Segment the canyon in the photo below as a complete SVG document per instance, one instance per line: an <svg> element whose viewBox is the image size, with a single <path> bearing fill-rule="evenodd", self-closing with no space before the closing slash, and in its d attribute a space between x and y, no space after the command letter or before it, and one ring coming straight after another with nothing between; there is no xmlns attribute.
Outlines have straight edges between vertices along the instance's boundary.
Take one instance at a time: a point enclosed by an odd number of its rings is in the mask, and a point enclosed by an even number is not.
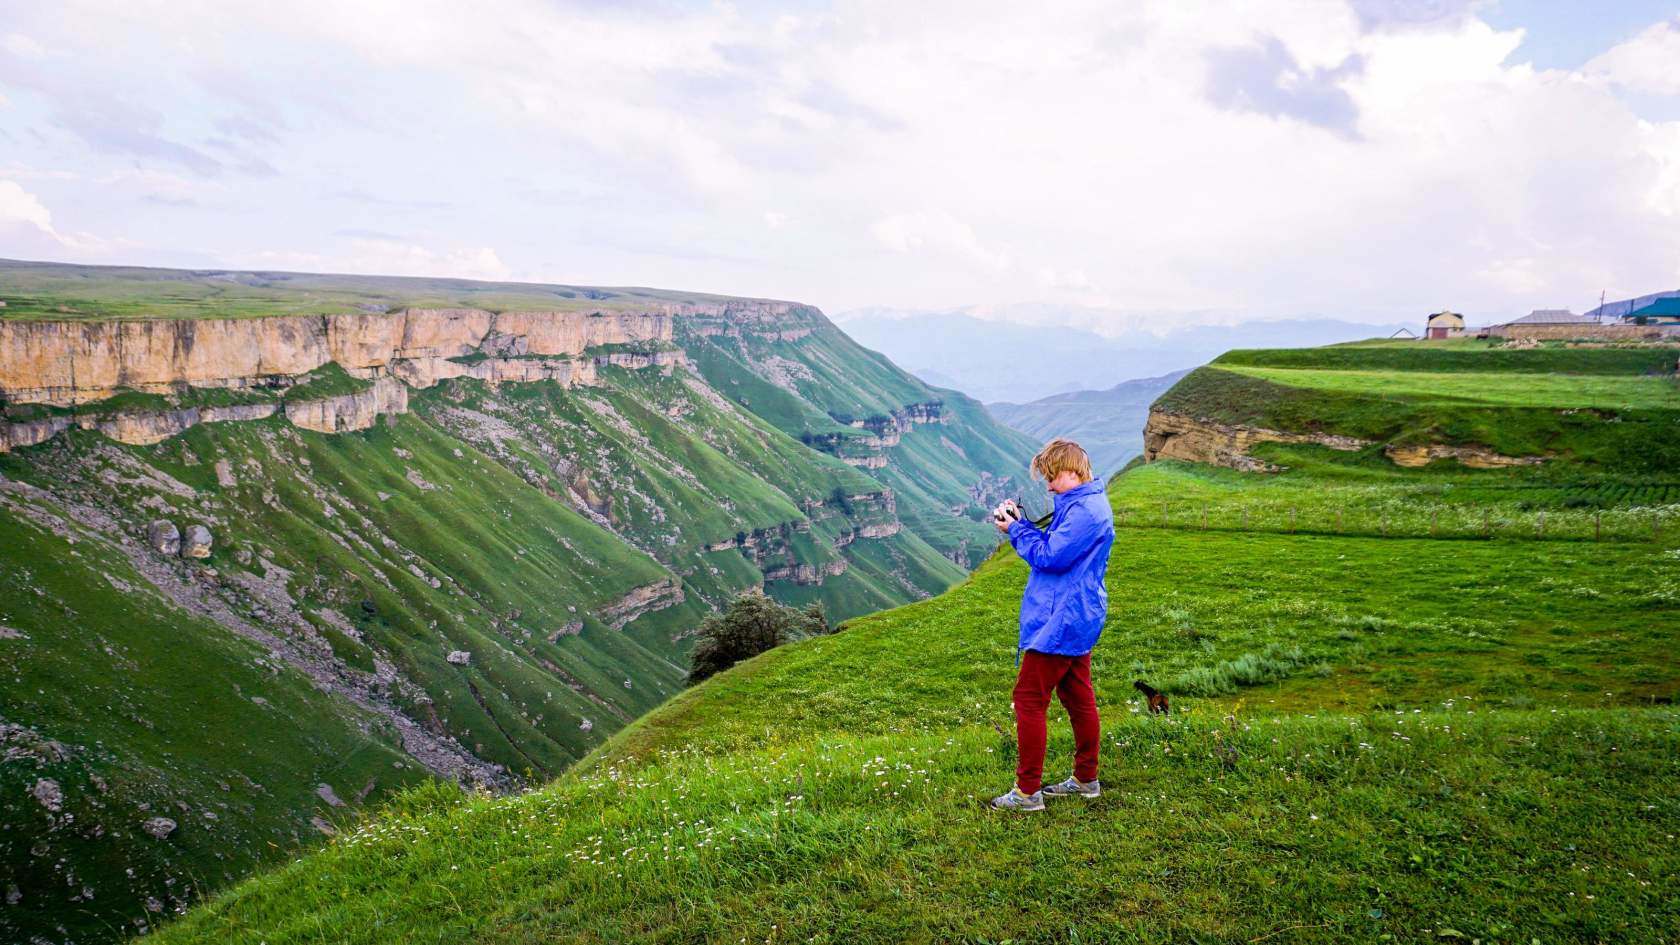
<svg viewBox="0 0 1680 945"><path fill-rule="evenodd" d="M1010 489L1033 446L958 393L931 388L851 341L810 305L642 290L491 286L445 281L39 267L1 263L0 393L0 666L17 698L0 710L12 763L0 768L0 855L18 864L19 907L0 915L0 930L143 929L202 894L333 830L336 819L434 777L503 790L559 773L639 715L680 691L695 627L742 592L823 608L830 623L940 592L995 545L976 495ZM134 828L162 810L177 826L160 838ZM29 793L43 779L58 786L52 811ZM108 284L126 307L107 318L98 291ZM230 284L261 298L226 302Z"/></svg>

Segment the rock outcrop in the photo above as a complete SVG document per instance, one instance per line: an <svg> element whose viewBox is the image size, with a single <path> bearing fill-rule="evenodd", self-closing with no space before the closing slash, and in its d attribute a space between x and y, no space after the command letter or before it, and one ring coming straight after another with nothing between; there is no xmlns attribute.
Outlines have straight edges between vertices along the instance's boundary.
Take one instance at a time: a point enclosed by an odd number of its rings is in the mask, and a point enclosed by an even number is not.
<svg viewBox="0 0 1680 945"><path fill-rule="evenodd" d="M686 598L680 582L673 578L654 582L633 589L622 598L604 606L598 612L598 616L613 629L619 630L643 614L679 604Z"/></svg>
<svg viewBox="0 0 1680 945"><path fill-rule="evenodd" d="M828 562L816 564L786 564L767 567L763 569L763 578L765 582L784 581L799 585L816 586L822 585L827 577L843 574L849 568L846 558L838 558Z"/></svg>
<svg viewBox="0 0 1680 945"><path fill-rule="evenodd" d="M1144 460L1179 459L1256 472L1276 472L1282 468L1249 455L1250 447L1263 442L1304 443L1324 446L1341 451L1356 451L1373 445L1373 441L1330 434L1305 434L1228 424L1155 410L1150 413L1144 432ZM1482 447L1438 444L1411 446L1388 445L1383 454L1398 466L1416 468L1440 459L1453 459L1471 468L1496 468L1537 465L1546 461L1546 456L1507 456Z"/></svg>
<svg viewBox="0 0 1680 945"><path fill-rule="evenodd" d="M1268 442L1314 444L1342 451L1356 451L1370 446L1372 442L1356 438L1329 434L1305 434L1228 424L1152 409L1144 430L1144 457L1147 462L1163 459L1176 459L1222 466L1247 471L1270 472L1280 468L1249 455L1249 450L1256 444Z"/></svg>
<svg viewBox="0 0 1680 945"><path fill-rule="evenodd" d="M180 543L180 552L183 557L195 559L202 559L210 557L213 540L212 533L203 525L195 524L188 527Z"/></svg>
<svg viewBox="0 0 1680 945"><path fill-rule="evenodd" d="M157 520L150 523L147 530L147 540L153 550L162 555L175 556L180 553L181 545L181 536L177 526L172 522L165 520Z"/></svg>
<svg viewBox="0 0 1680 945"><path fill-rule="evenodd" d="M335 433L369 429L381 415L406 413L408 409L408 386L395 378L384 377L379 379L368 389L349 394L285 405L286 417L296 426L324 433Z"/></svg>
<svg viewBox="0 0 1680 945"><path fill-rule="evenodd" d="M236 319L96 321L0 321L0 396L12 403L43 403L68 406L103 400L124 389L163 393L180 386L242 388L305 374L331 362L364 379L386 374L419 378L451 375L440 363L481 353L498 358L537 356L579 356L594 346L671 341L673 318L686 314L722 314L730 305L670 304L615 311L492 312L475 309L407 309L394 314L354 314Z"/></svg>
<svg viewBox="0 0 1680 945"><path fill-rule="evenodd" d="M373 384L363 391L321 398L158 410L90 410L11 422L0 418L0 452L40 444L71 428L96 430L119 442L138 445L158 443L201 423L265 419L282 411L292 424L326 434L367 429L381 416L408 412L408 387L429 387L450 378L475 378L493 385L545 381L569 387L596 384L601 367L668 368L682 360L682 352L670 346L673 317L695 306L673 305L654 310L601 313L410 309L397 314L245 319L108 322L0 322L0 402L67 407L94 404L124 390L176 394L191 387L283 389L330 362ZM618 345L646 345L648 349L586 354L590 349Z"/></svg>
<svg viewBox="0 0 1680 945"><path fill-rule="evenodd" d="M1396 465L1412 468L1420 467L1440 459L1452 459L1467 467L1483 469L1538 465L1546 461L1546 456L1508 456L1480 447L1431 444L1419 446L1388 446L1383 452Z"/></svg>

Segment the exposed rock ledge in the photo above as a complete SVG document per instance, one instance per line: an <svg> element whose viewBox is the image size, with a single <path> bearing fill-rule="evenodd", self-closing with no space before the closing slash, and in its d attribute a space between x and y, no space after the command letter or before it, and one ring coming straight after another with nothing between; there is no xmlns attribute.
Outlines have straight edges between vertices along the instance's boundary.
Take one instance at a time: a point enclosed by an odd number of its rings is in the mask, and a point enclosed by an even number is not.
<svg viewBox="0 0 1680 945"><path fill-rule="evenodd" d="M634 588L623 597L601 608L597 615L614 630L619 630L643 614L677 605L685 600L685 594L679 581L671 578Z"/></svg>
<svg viewBox="0 0 1680 945"><path fill-rule="evenodd" d="M187 408L169 411L127 412L106 416L60 416L21 422L0 422L0 453L44 442L64 431L73 428L96 430L119 442L142 445L160 442L200 423L258 420L271 416L281 408L277 403L226 407Z"/></svg>
<svg viewBox="0 0 1680 945"><path fill-rule="evenodd" d="M843 557L823 564L790 564L773 566L763 569L763 578L766 583L776 581L788 581L798 585L821 586L827 577L843 574L848 568L848 562Z"/></svg>
<svg viewBox="0 0 1680 945"><path fill-rule="evenodd" d="M1270 442L1315 444L1343 451L1356 451L1371 445L1371 441L1329 434L1303 434L1227 424L1161 411L1151 410L1144 431L1144 456L1146 463L1161 459L1175 459L1212 464L1245 471L1276 472L1281 468L1248 455L1248 450L1258 443Z"/></svg>
<svg viewBox="0 0 1680 945"><path fill-rule="evenodd" d="M329 434L370 428L381 415L407 413L407 386L393 378L381 378L365 391L301 402L191 408L162 411L126 411L108 415L63 416L9 423L0 422L0 453L41 443L71 428L95 430L116 441L136 445L156 444L201 423L261 420L283 410L290 421L297 426Z"/></svg>
<svg viewBox="0 0 1680 945"><path fill-rule="evenodd" d="M441 358L392 362L398 376L377 376L368 390L306 401L152 411L122 411L110 414L52 417L30 421L0 422L0 453L41 443L72 427L98 431L118 442L145 446L163 441L201 423L261 420L281 411L296 426L328 434L369 429L380 416L408 412L408 386L429 387L446 378L469 377L495 384L551 381L566 387L591 386L599 382L598 368L608 365L636 369L675 364L682 353L663 350L649 353L615 353L580 359L542 358L490 358L474 362L456 362Z"/></svg>
<svg viewBox="0 0 1680 945"><path fill-rule="evenodd" d="M1395 464L1405 467L1420 467L1439 459L1454 459L1463 465L1473 468L1501 468L1519 466L1539 465L1547 460L1546 456L1508 456L1478 447L1467 447L1433 444L1425 446L1399 447L1392 446L1385 448L1384 453Z"/></svg>
<svg viewBox="0 0 1680 945"><path fill-rule="evenodd" d="M355 314L237 319L100 321L0 321L0 397L11 403L43 403L68 406L104 400L123 388L163 394L178 386L239 387L305 374L332 362L363 379L392 374L425 385L424 379L469 374L474 369L449 361L478 354L501 360L579 356L594 346L671 341L675 317L717 317L746 303L649 305L646 309L609 311L492 312L475 309L409 309L393 314ZM758 317L771 322L788 308L763 302Z"/></svg>
<svg viewBox="0 0 1680 945"><path fill-rule="evenodd" d="M1271 442L1316 444L1343 451L1356 451L1372 445L1372 441L1329 434L1303 434L1227 424L1161 411L1151 411L1144 432L1144 459L1150 462L1160 459L1178 459L1228 467L1244 471L1275 472L1282 468L1248 455L1248 450L1257 443ZM1387 446L1383 454L1397 465L1411 468L1420 467L1438 459L1453 459L1471 468L1496 468L1537 465L1546 461L1545 456L1507 456L1481 447L1431 444L1418 446Z"/></svg>

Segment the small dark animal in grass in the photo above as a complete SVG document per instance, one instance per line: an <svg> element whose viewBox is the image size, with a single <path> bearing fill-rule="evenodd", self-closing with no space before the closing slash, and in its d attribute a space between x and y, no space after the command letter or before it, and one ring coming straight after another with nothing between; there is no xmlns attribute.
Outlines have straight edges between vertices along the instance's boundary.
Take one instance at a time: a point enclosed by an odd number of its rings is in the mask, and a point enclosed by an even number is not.
<svg viewBox="0 0 1680 945"><path fill-rule="evenodd" d="M1134 688L1144 695L1147 701L1148 709L1151 714L1169 714L1169 706L1167 697L1144 682L1140 680L1134 682Z"/></svg>

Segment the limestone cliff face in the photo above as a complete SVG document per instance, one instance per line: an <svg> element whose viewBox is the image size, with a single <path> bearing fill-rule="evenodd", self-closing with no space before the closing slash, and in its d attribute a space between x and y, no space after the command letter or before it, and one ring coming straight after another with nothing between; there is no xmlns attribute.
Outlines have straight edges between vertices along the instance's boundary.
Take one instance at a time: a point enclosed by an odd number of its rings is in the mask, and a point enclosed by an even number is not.
<svg viewBox="0 0 1680 945"><path fill-rule="evenodd" d="M1248 451L1258 443L1269 442L1317 444L1344 451L1356 451L1370 445L1369 441L1330 434L1303 434L1227 424L1151 409L1144 431L1144 459L1150 463L1158 459L1177 459L1223 466L1246 471L1277 471L1278 467L1251 456Z"/></svg>
<svg viewBox="0 0 1680 945"><path fill-rule="evenodd" d="M1308 443L1345 451L1356 451L1372 445L1372 441L1329 434L1302 434L1251 427L1231 425L1158 410L1151 410L1144 431L1144 459L1151 462L1161 458L1207 463L1246 471L1275 472L1281 468L1248 455L1251 447L1262 442ZM1481 447L1438 444L1399 446L1390 444L1382 451L1389 460L1402 467L1420 467L1440 459L1451 459L1471 468L1497 468L1541 464L1547 459L1543 456L1507 456Z"/></svg>
<svg viewBox="0 0 1680 945"><path fill-rule="evenodd" d="M1385 448L1384 453L1395 464L1405 467L1421 467L1440 459L1452 459L1467 467L1483 469L1536 465L1546 462L1546 456L1509 456L1479 447L1431 444L1420 446L1390 446Z"/></svg>
<svg viewBox="0 0 1680 945"><path fill-rule="evenodd" d="M681 352L664 346L648 352L620 351L584 356L593 347L630 344L670 345L673 319L698 307L674 305L649 311L496 313L473 309L409 309L395 315L347 315L248 319L87 322L0 321L0 403L70 406L96 403L124 390L166 393L185 387L282 387L331 362L374 384L366 391L307 401L223 407L101 413L0 423L0 452L41 443L72 427L95 429L122 443L158 443L201 422L262 419L281 411L296 426L327 433L366 429L381 415L406 412L408 387L429 387L445 379L469 376L492 384L549 381L570 387L595 384L601 367L667 367L680 361Z"/></svg>
<svg viewBox="0 0 1680 945"><path fill-rule="evenodd" d="M722 305L685 312L682 327L683 331L702 337L722 335L735 337L752 336L772 340L791 341L806 337L816 328L830 323L816 309L795 303L748 300L739 300Z"/></svg>
<svg viewBox="0 0 1680 945"><path fill-rule="evenodd" d="M119 442L142 445L160 442L200 423L258 420L271 416L279 410L279 405L271 403L220 407L186 408L177 410L120 412L107 416L59 416L36 420L7 423L0 421L0 453L21 447L39 444L71 428L96 430Z"/></svg>
<svg viewBox="0 0 1680 945"><path fill-rule="evenodd" d="M601 608L599 612L599 617L615 630L619 630L643 614L679 604L685 600L685 594L679 581L675 579L666 579L635 588L622 598Z"/></svg>
<svg viewBox="0 0 1680 945"><path fill-rule="evenodd" d="M473 309L409 309L390 315L359 314L211 320L97 321L0 321L0 396L12 403L43 403L68 406L102 400L122 389L162 392L175 386L238 387L300 375L334 361L353 375L368 378L391 373L421 381L471 372L447 360L481 353L499 358L574 357L597 345L671 341L674 317L708 307L673 305L633 311L583 312L492 312Z"/></svg>
<svg viewBox="0 0 1680 945"><path fill-rule="evenodd" d="M379 378L370 389L349 394L317 400L286 404L285 410L287 417L294 425L319 432L332 433L369 429L381 415L406 413L408 405L408 387L395 378Z"/></svg>

